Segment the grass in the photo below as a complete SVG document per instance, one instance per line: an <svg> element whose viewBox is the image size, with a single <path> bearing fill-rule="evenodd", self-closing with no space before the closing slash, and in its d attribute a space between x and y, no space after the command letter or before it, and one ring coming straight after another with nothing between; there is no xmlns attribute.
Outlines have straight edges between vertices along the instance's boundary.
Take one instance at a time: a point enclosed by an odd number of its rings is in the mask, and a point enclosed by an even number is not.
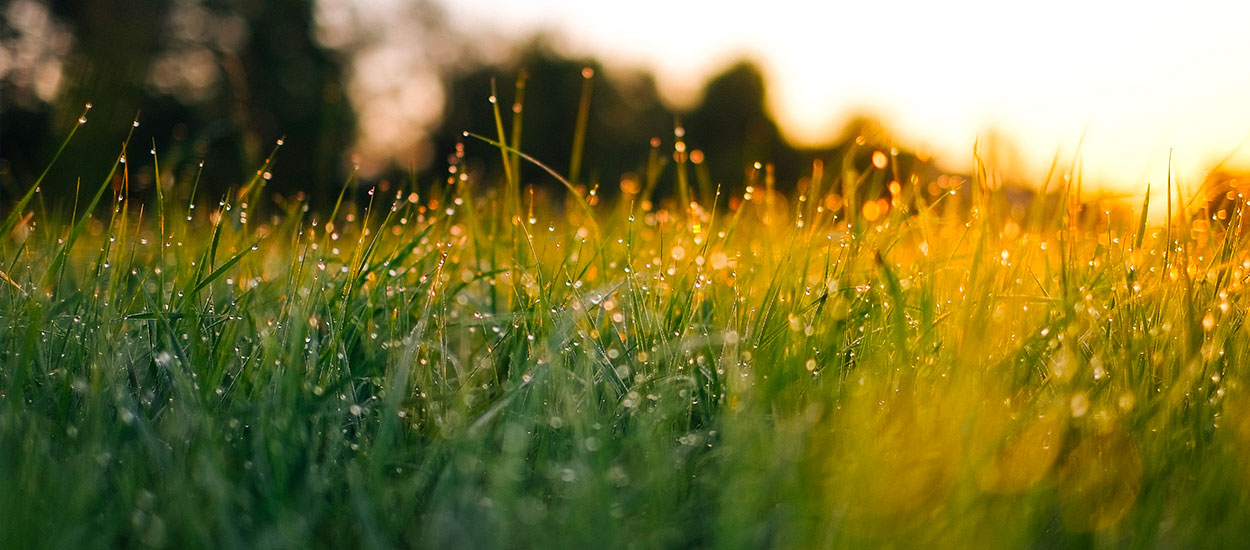
<svg viewBox="0 0 1250 550"><path fill-rule="evenodd" d="M433 189L381 188L341 199L328 218L313 214L301 200L277 203L256 215L267 172L217 203L194 199L194 181L169 181L146 203L127 192L131 170L158 158L133 152L96 186L86 184L68 222L21 216L34 190L6 221L0 253L0 545L6 548L598 547L833 548L898 547L1238 547L1250 532L1250 336L1244 323L1250 262L1240 210L1225 224L1194 223L1178 207L1161 226L1082 210L1075 187L1058 190L1059 203L1012 210L981 176L934 197L907 186L881 201L866 201L854 188L890 178L889 157L862 174L837 158L790 195L778 194L764 166L745 194L713 194L679 206L651 195L659 180L675 180L680 196L707 195L686 188L684 144L651 156L645 182L623 181L619 199L607 202L573 184L566 200L542 202L517 179L530 161L505 144L502 119L495 150L480 144L483 158L502 153L506 182L477 181L461 161Z"/></svg>

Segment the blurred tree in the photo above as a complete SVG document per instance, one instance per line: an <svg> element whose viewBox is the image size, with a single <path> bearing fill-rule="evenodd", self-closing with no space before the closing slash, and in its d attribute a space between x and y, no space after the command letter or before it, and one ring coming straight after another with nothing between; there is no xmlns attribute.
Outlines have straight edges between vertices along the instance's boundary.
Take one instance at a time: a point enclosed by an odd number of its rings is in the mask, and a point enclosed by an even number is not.
<svg viewBox="0 0 1250 550"><path fill-rule="evenodd" d="M888 184L899 177L901 186L932 182L942 172L928 159L899 148L885 125L869 115L854 116L841 133L825 147L799 148L787 142L766 106L766 85L760 69L748 61L737 62L708 81L699 103L687 111L678 112L662 104L652 74L643 71L605 70L597 60L569 57L550 47L547 37L537 36L504 60L450 68L445 75L444 110L441 124L431 132L434 149L441 158L451 155L467 130L493 139L498 138L490 97L493 79L505 132L510 136L519 79L523 81L521 149L561 174L569 175L578 109L587 68L593 73L591 103L580 183L600 185L600 196L613 197L621 180L641 181L653 139L659 139L661 159L667 165L657 184L657 197L673 194L675 182L672 166L674 125L680 121L688 151L700 150L703 164L691 171L691 188L705 199L708 190L698 188L702 178L713 190L718 184L727 194L742 191L753 162L773 163L777 189L787 191L811 173L812 163L819 158L828 167L824 189L829 190L847 167L862 175L871 169L873 152L891 153L889 169L860 188L858 194L873 198L888 196ZM473 169L490 186L504 177L495 150L471 139L467 140ZM538 168L522 163L521 183L559 192L558 186Z"/></svg>
<svg viewBox="0 0 1250 550"><path fill-rule="evenodd" d="M750 62L740 61L709 80L700 103L688 113L681 115L690 146L704 150L709 173L714 183L730 191L738 191L747 179L747 172L754 162L773 163L777 189L788 190L810 174L814 160L823 160L829 180L821 185L826 191L840 189L844 178L869 174L857 187L857 200L889 198L891 182L898 182L900 191L917 185L923 191L943 173L930 158L920 156L899 146L885 124L873 116L863 113L852 116L838 136L827 146L799 147L790 143L783 135L768 109L765 80L759 68ZM884 167L873 174L874 156L878 153L886 155Z"/></svg>
<svg viewBox="0 0 1250 550"><path fill-rule="evenodd" d="M446 108L441 126L433 133L436 150L445 154L454 151L456 143L464 140L461 133L469 131L495 139L497 134L489 98L493 78L505 124L505 132L510 132L515 108L518 78L523 81L521 150L565 176L569 173L579 106L586 73L592 75L590 107L580 181L592 185L599 183L607 194L613 193L623 175L641 173L644 169L651 138L672 134L673 114L663 106L651 74L621 70L604 71L599 61L562 56L549 47L541 35L525 45L511 58L501 63L474 67L446 76ZM537 167L522 165L521 181L552 188L552 181ZM474 150L484 152L489 146L467 143ZM477 158L496 159L494 154L476 154Z"/></svg>
<svg viewBox="0 0 1250 550"><path fill-rule="evenodd" d="M443 85L445 75L480 66L498 49L510 47L510 41L490 37L483 29L475 29L472 35L462 33L452 25L442 5L434 0L405 0L384 5L368 0L317 0L315 14L316 37L320 43L333 50L349 62L344 87L359 122L350 153L351 161L365 180L388 179L392 174L407 180L409 172L427 170L444 151L435 151L430 139L441 118L446 100Z"/></svg>
<svg viewBox="0 0 1250 550"><path fill-rule="evenodd" d="M6 72L3 85L6 93L0 96L0 110L5 120L0 126L0 156L5 164L5 193L23 193L50 157L59 135L67 130L88 100L96 105L69 155L81 164L75 167L62 166L44 184L52 196L72 196L77 177L95 178L94 172L81 169L107 168L116 154L115 145L129 128L131 119L139 106L143 80L157 43L159 21L164 13L161 1L134 1L133 15L106 3L68 0L47 4L31 0L19 0L6 10L7 35L19 38L11 48L20 52L25 41L64 41L54 56L42 56L38 63L52 63L44 68L55 67L55 77L44 76L49 84L32 94L20 72Z"/></svg>
<svg viewBox="0 0 1250 550"><path fill-rule="evenodd" d="M234 109L236 126L248 130L248 151L254 154L270 146L270 140L286 135L283 155L291 161L280 160L276 180L284 190L310 190L319 195L331 194L340 180L337 163L351 143L354 131L354 114L342 88L344 63L316 42L312 29L312 3L308 0L240 0L239 13L245 16L251 38L242 54L232 58L223 57L222 64L230 78L236 105Z"/></svg>
<svg viewBox="0 0 1250 550"><path fill-rule="evenodd" d="M63 80L64 62L73 44L73 35L64 23L53 14L49 6L35 0L14 0L3 7L0 13L0 199L17 191L12 180L15 174L26 174L42 169L41 164L52 153L46 150L44 140L37 138L50 124L50 114L46 104L55 98ZM64 120L67 126L72 119Z"/></svg>
<svg viewBox="0 0 1250 550"><path fill-rule="evenodd" d="M287 136L271 186L278 190L329 190L340 177L335 165L352 137L355 119L341 89L343 63L314 40L312 0L135 0L123 6L89 0L59 0L50 4L20 0L30 11L46 10L72 32L73 46L66 51L57 94L33 102L16 93L0 95L0 110L6 119L0 127L0 153L7 171L6 193L24 189L43 166L64 129L58 122L72 121L83 103L90 100L95 106L68 156L75 164L60 166L45 184L51 190L72 191L77 177L94 178L93 171L106 170L135 113L141 113L134 148L143 152L155 141L165 166L193 169L199 160L206 161L201 188L208 194L220 193L228 186L241 186L262 161L278 136ZM153 180L149 175L132 180L137 191ZM41 34L18 21L24 28L7 34ZM6 90L21 83L2 74Z"/></svg>
<svg viewBox="0 0 1250 550"><path fill-rule="evenodd" d="M706 199L714 186L740 192L754 162L772 163L779 190L791 189L810 173L813 159L824 159L830 177L843 177L842 166L863 174L871 168L873 151L896 149L885 128L868 117L854 120L834 146L800 149L787 142L767 108L766 82L759 68L747 60L729 66L706 84L699 105L680 113L663 105L650 72L603 67L597 60L561 55L542 34L513 49L507 40L472 40L452 27L441 8L430 0L393 5L384 10L353 0L131 0L125 8L92 0L11 0L0 23L0 194L10 197L27 189L86 100L97 106L63 162L44 186L69 198L79 176L87 186L109 166L135 112L143 111L133 151L144 151L155 141L163 164L185 178L206 160L201 187L204 200L247 182L279 136L287 136L272 173L271 191L336 194L347 159L359 160L367 178L404 179L413 172L446 170L438 160L453 153L465 130L497 138L489 96L494 78L506 131L517 116L523 121L520 148L562 174L570 175L582 90L592 91L578 183L601 186L601 197L614 195L623 179L633 185L644 179L653 142L665 168L656 184L659 197L673 190L674 126L680 122L691 161L690 186ZM883 193L888 183L931 165L899 150L885 178L860 192ZM475 170L491 185L501 180L497 154L484 144L468 143ZM521 165L521 182L543 189L560 189L537 166ZM144 191L154 180L147 162L132 163L132 191ZM520 114L514 112L518 81L525 82Z"/></svg>
<svg viewBox="0 0 1250 550"><path fill-rule="evenodd" d="M746 170L755 162L775 164L777 180L784 185L792 184L805 168L798 152L786 142L767 107L765 82L761 70L752 62L740 61L712 78L705 87L699 105L681 117L690 147L704 150L709 173L714 184L724 185L728 189L738 189L745 180Z"/></svg>
<svg viewBox="0 0 1250 550"><path fill-rule="evenodd" d="M906 197L912 192L919 193L926 204L959 185L968 178L950 175L939 167L932 158L907 149L898 143L891 130L879 118L867 113L858 113L850 117L832 146L804 151L806 155L824 160L827 166L831 168L833 177L832 187L825 187L834 193L851 187L855 189L855 204L863 205L866 201L882 199L908 205L913 202ZM855 186L845 186L849 178L855 178Z"/></svg>

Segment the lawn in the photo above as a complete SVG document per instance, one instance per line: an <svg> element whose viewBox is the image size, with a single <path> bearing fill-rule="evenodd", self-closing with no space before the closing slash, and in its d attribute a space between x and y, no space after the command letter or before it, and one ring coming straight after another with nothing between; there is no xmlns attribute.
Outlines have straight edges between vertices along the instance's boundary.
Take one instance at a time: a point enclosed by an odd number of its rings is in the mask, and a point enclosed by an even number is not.
<svg viewBox="0 0 1250 550"><path fill-rule="evenodd" d="M831 158L801 182L773 182L766 164L748 168L746 191L695 190L687 173L696 166L678 136L661 140L642 175L588 190L497 141L467 135L444 179L364 187L349 182L332 210L267 192L268 164L224 197L204 196L193 177L155 182L156 193L130 193L131 171L160 164L157 152L131 142L112 167L85 167L80 195L62 211L35 189L5 211L0 248L0 547L306 548L311 547L803 548L1238 547L1250 536L1250 336L1245 321L1250 260L1240 207L1213 222L1205 210L1182 208L1171 184L1151 189L1169 198L1165 216L1135 204L1130 216L1115 216L1081 200L1077 178L1053 177L1045 200L1016 204L979 169L966 181L946 180L935 197L924 184L890 187L892 157L882 150L866 169ZM502 178L479 179L465 156L496 166Z"/></svg>

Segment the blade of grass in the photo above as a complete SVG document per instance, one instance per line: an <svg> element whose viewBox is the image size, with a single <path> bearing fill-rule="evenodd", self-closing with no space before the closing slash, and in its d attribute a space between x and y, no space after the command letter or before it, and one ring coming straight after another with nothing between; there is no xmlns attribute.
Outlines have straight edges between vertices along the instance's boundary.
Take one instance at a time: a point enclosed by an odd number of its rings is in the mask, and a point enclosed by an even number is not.
<svg viewBox="0 0 1250 550"><path fill-rule="evenodd" d="M80 127L85 124L88 111L92 108L92 104L87 102L80 116L47 165L32 185L13 208L11 212L0 227L0 237L8 235L22 215L26 206L39 189L41 185Z"/></svg>
<svg viewBox="0 0 1250 550"><path fill-rule="evenodd" d="M570 157L569 175L568 180L573 188L580 183L582 160L588 127L591 98L593 87L594 68L587 67L582 70L582 87L574 129L573 142Z"/></svg>

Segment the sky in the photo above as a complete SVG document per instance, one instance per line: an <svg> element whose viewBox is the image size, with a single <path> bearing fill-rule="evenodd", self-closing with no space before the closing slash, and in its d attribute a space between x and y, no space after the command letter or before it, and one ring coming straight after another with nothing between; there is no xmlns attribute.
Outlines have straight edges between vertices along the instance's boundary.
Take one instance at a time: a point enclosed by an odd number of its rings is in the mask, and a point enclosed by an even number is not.
<svg viewBox="0 0 1250 550"><path fill-rule="evenodd" d="M833 140L850 115L869 111L884 120L903 144L932 153L951 169L968 169L975 141L995 132L1020 152L1018 166L1004 167L1040 181L1056 154L1068 160L1079 150L1080 169L1087 186L1125 194L1141 193L1146 183L1165 184L1170 151L1175 173L1193 188L1209 168L1232 153L1233 162L1250 169L1250 115L1250 2L1206 0L1117 2L1057 0L1041 2L899 0L891 2L632 0L625 2L554 0L458 0L446 6L454 24L466 29L483 28L520 38L541 30L555 31L566 54L599 56L609 63L655 71L664 97L678 106L696 101L701 83L736 59L749 58L760 64L769 83L769 106L790 140L815 146Z"/></svg>

